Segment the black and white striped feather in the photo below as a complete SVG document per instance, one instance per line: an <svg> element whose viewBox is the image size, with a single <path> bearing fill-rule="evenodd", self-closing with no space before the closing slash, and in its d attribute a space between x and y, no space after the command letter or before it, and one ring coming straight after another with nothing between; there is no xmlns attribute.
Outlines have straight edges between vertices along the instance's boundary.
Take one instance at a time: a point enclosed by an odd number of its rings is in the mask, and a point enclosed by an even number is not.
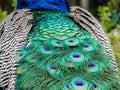
<svg viewBox="0 0 120 90"><path fill-rule="evenodd" d="M0 87L5 87L6 89L4 90L14 90L14 86L16 77L16 73L15 72L17 63L15 62L14 57L16 50L17 50L25 43L27 35L31 28L30 24L29 26L28 23L28 22L31 18L32 20L31 12L30 14L29 10L17 10L13 12L12 12L1 25L0 28Z"/></svg>

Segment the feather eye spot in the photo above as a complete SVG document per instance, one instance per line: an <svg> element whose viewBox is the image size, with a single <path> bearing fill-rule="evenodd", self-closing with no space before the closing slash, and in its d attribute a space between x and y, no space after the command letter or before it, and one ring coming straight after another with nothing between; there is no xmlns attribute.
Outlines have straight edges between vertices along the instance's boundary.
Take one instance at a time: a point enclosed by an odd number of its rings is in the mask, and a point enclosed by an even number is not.
<svg viewBox="0 0 120 90"><path fill-rule="evenodd" d="M73 40L69 40L70 43L73 43L75 41Z"/></svg>
<svg viewBox="0 0 120 90"><path fill-rule="evenodd" d="M80 58L82 56L79 54L74 54L73 57L76 58Z"/></svg>
<svg viewBox="0 0 120 90"><path fill-rule="evenodd" d="M88 90L87 87L88 89L88 85L86 81L81 78L78 77L77 79L77 77L72 80L72 85L74 89L75 90Z"/></svg>
<svg viewBox="0 0 120 90"><path fill-rule="evenodd" d="M69 84L67 82L65 86L67 87L65 88L69 88Z"/></svg>
<svg viewBox="0 0 120 90"><path fill-rule="evenodd" d="M88 67L95 67L97 65L95 63L91 62L89 62L88 65Z"/></svg>
<svg viewBox="0 0 120 90"><path fill-rule="evenodd" d="M55 65L51 64L47 66L47 70L51 75L56 76L56 77L61 76L61 70Z"/></svg>
<svg viewBox="0 0 120 90"><path fill-rule="evenodd" d="M22 57L24 54L22 53L18 56Z"/></svg>
<svg viewBox="0 0 120 90"><path fill-rule="evenodd" d="M52 72L53 73L57 72L58 68L54 65L48 65L48 71Z"/></svg>
<svg viewBox="0 0 120 90"><path fill-rule="evenodd" d="M59 40L51 40L50 42L52 46L59 47L63 47L63 45L61 41Z"/></svg>
<svg viewBox="0 0 120 90"><path fill-rule="evenodd" d="M55 42L58 44L60 44L60 42L58 41Z"/></svg>
<svg viewBox="0 0 120 90"><path fill-rule="evenodd" d="M79 40L76 38L71 38L69 39L68 39L64 41L65 45L70 46L75 46L79 44Z"/></svg>
<svg viewBox="0 0 120 90"><path fill-rule="evenodd" d="M15 56L14 57L17 62L21 62L19 61L24 57L27 52L26 51L20 52L22 51L18 52L20 51L16 52Z"/></svg>
<svg viewBox="0 0 120 90"><path fill-rule="evenodd" d="M56 71L57 67L53 65L52 65L50 67L51 69L55 69Z"/></svg>
<svg viewBox="0 0 120 90"><path fill-rule="evenodd" d="M78 80L73 83L77 86L84 86L84 82L83 82L79 80Z"/></svg>
<svg viewBox="0 0 120 90"><path fill-rule="evenodd" d="M90 47L90 45L88 44L84 44L83 47L86 48Z"/></svg>
<svg viewBox="0 0 120 90"><path fill-rule="evenodd" d="M26 66L21 66L17 68L17 73L20 74L21 74L26 71Z"/></svg>
<svg viewBox="0 0 120 90"><path fill-rule="evenodd" d="M98 85L96 83L92 82L92 86L95 88L98 88Z"/></svg>
<svg viewBox="0 0 120 90"><path fill-rule="evenodd" d="M94 88L95 88L99 87L95 84L93 84Z"/></svg>
<svg viewBox="0 0 120 90"><path fill-rule="evenodd" d="M78 87L83 86L85 85L85 84L84 80L77 78L76 77L73 81L73 84L76 86L80 86Z"/></svg>
<svg viewBox="0 0 120 90"><path fill-rule="evenodd" d="M84 51L92 51L93 50L93 46L88 43L86 43L82 45Z"/></svg>
<svg viewBox="0 0 120 90"><path fill-rule="evenodd" d="M47 47L43 48L47 51L49 51L51 49Z"/></svg>
<svg viewBox="0 0 120 90"><path fill-rule="evenodd" d="M54 49L53 51L50 47L44 46L43 45L40 49L40 52L43 54L48 55L52 55L50 54L54 53Z"/></svg>
<svg viewBox="0 0 120 90"><path fill-rule="evenodd" d="M100 67L95 63L91 61L89 62L88 62L87 66L89 71L92 72L96 72L100 70Z"/></svg>
<svg viewBox="0 0 120 90"><path fill-rule="evenodd" d="M77 52L73 52L71 53L70 53L69 57L72 62L82 62L85 58L85 56L81 53Z"/></svg>

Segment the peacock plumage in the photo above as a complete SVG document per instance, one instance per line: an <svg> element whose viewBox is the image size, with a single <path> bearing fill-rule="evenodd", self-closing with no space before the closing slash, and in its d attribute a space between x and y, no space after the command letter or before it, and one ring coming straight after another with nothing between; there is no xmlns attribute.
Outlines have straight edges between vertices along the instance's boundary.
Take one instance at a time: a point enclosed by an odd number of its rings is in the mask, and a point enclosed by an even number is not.
<svg viewBox="0 0 120 90"><path fill-rule="evenodd" d="M118 73L117 65L115 61L114 56L112 52L110 43L101 27L97 21L90 13L83 9L78 7L73 7L69 8L68 1L66 0L38 0L40 1L34 0L18 0L17 10L10 14L6 20L2 24L0 27L0 45L1 43L0 52L0 83L1 89L10 90L120 90L120 83Z"/></svg>

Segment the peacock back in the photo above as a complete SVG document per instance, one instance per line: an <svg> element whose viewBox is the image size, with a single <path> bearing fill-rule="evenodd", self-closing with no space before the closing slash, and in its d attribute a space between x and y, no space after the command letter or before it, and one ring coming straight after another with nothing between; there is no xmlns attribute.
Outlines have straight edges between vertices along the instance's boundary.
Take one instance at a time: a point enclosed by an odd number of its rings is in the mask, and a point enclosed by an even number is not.
<svg viewBox="0 0 120 90"><path fill-rule="evenodd" d="M112 65L110 63L111 59L107 54L105 49L98 40L94 39L91 34L91 33L81 26L77 24L72 20L70 15L67 13L62 12L58 11L52 11L46 10L48 11L40 10L32 10L33 18L28 24L33 26L27 36L27 40L23 46L18 50L17 50L15 55L14 58L15 60L18 64L16 71L17 75L16 82L15 86L16 90L118 90L119 88L119 81L116 75L112 75L115 73L114 68L110 66Z"/></svg>

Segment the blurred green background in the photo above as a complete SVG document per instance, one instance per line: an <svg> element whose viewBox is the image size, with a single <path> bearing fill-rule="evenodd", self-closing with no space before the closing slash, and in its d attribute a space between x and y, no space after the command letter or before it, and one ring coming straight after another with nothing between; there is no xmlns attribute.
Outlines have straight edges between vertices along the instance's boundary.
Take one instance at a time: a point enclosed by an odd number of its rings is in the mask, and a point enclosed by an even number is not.
<svg viewBox="0 0 120 90"><path fill-rule="evenodd" d="M120 0L70 0L72 6L80 6L86 9L90 12L95 16L102 26L107 35L111 41L113 50L119 67L119 71L120 69L120 19L119 21L120 17ZM15 9L16 3L17 0L0 0L0 23L5 19L7 15Z"/></svg>

